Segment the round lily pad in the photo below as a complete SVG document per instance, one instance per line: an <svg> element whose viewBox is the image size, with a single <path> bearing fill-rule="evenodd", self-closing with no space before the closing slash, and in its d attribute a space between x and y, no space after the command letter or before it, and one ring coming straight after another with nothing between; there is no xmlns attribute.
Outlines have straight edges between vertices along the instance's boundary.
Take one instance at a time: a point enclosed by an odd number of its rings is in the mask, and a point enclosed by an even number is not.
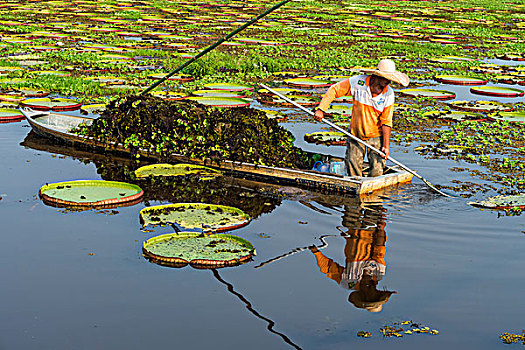
<svg viewBox="0 0 525 350"><path fill-rule="evenodd" d="M1 94L0 97L0 101L13 102L18 103L26 99L25 98L25 97L15 93L11 94L12 93L9 93L5 94Z"/></svg>
<svg viewBox="0 0 525 350"><path fill-rule="evenodd" d="M321 100L317 97L301 96L292 95L288 95L287 98L302 106L314 106L319 104ZM273 98L262 100L261 102L272 104L277 104L283 106L293 106L293 104L279 97L273 97Z"/></svg>
<svg viewBox="0 0 525 350"><path fill-rule="evenodd" d="M304 140L308 142L319 144L332 145L346 145L346 137L344 133L339 132L323 131L318 131L320 132L308 133L304 135Z"/></svg>
<svg viewBox="0 0 525 350"><path fill-rule="evenodd" d="M469 202L468 204L478 207L488 208L493 209L509 209L518 207L519 208L525 208L525 192L517 195L500 196L496 196L484 201L478 202Z"/></svg>
<svg viewBox="0 0 525 350"><path fill-rule="evenodd" d="M19 110L7 108L0 108L0 121L4 122L7 121L12 121L21 120L25 118L25 117Z"/></svg>
<svg viewBox="0 0 525 350"><path fill-rule="evenodd" d="M194 77L191 76L186 74L175 74L168 78L168 80L175 81L185 82L189 82L194 80ZM161 73L157 74L153 74L147 76L151 79L156 79L156 80L164 78L167 74Z"/></svg>
<svg viewBox="0 0 525 350"><path fill-rule="evenodd" d="M142 249L144 256L152 262L165 266L178 267L182 267L188 264L198 268L214 268L228 266L234 266L247 261L255 254L255 250L252 244L243 238L226 234L215 234L207 235L194 232L182 232L178 233L165 234L151 238L144 242Z"/></svg>
<svg viewBox="0 0 525 350"><path fill-rule="evenodd" d="M409 96L418 97L431 97L435 99L441 100L452 99L456 97L456 94L452 92L444 90L424 89L404 89L399 91L401 94Z"/></svg>
<svg viewBox="0 0 525 350"><path fill-rule="evenodd" d="M184 93L179 92L163 91L154 91L149 93L151 94L151 95L162 98L166 100L181 100L186 98L188 96Z"/></svg>
<svg viewBox="0 0 525 350"><path fill-rule="evenodd" d="M286 119L286 115L274 110L263 110L263 111L269 119L275 119L279 122L285 121Z"/></svg>
<svg viewBox="0 0 525 350"><path fill-rule="evenodd" d="M197 176L203 179L212 179L221 176L221 172L208 167L198 165L181 163L179 164L154 164L141 167L133 172L137 178L143 178L161 176L167 177L178 176Z"/></svg>
<svg viewBox="0 0 525 350"><path fill-rule="evenodd" d="M236 229L245 226L250 222L251 218L241 210L233 207L202 203L178 203L172 204L148 207L140 211L140 220L143 226L165 224L175 224L188 229L193 229L197 228L209 231L215 231L219 232Z"/></svg>
<svg viewBox="0 0 525 350"><path fill-rule="evenodd" d="M250 105L250 101L245 99L240 98L226 97L202 97L198 96L196 97L189 97L186 99L190 100L195 101L201 104L210 106L221 107L233 108L238 107L246 107Z"/></svg>
<svg viewBox="0 0 525 350"><path fill-rule="evenodd" d="M83 105L80 109L81 114L97 113L103 112L106 108L106 104L90 104L88 105Z"/></svg>
<svg viewBox="0 0 525 350"><path fill-rule="evenodd" d="M98 207L105 206L113 206L128 203L134 204L142 199L143 193L142 189L135 185L122 182L97 180L78 180L76 181L71 181L47 184L40 188L39 193L44 202L51 205L66 206Z"/></svg>
<svg viewBox="0 0 525 350"><path fill-rule="evenodd" d="M476 59L466 57L454 56L444 56L440 57L430 58L429 61L437 63L456 63L461 62L476 61Z"/></svg>
<svg viewBox="0 0 525 350"><path fill-rule="evenodd" d="M460 85L483 85L487 84L487 80L482 78L478 78L466 76L454 75L437 75L439 76L435 76L435 80L439 82L447 84Z"/></svg>
<svg viewBox="0 0 525 350"><path fill-rule="evenodd" d="M285 83L294 86L311 88L320 87L328 87L334 84L334 82L327 80L308 78L291 78L293 79L288 79L284 80Z"/></svg>
<svg viewBox="0 0 525 350"><path fill-rule="evenodd" d="M238 91L252 91L254 88L250 86L237 84L219 83L213 83L209 84L205 84L204 86L206 89L215 90L219 90Z"/></svg>
<svg viewBox="0 0 525 350"><path fill-rule="evenodd" d="M525 94L525 92L522 90L514 88L509 88L493 86L484 86L482 87L472 87L470 90L471 93L483 95L503 97L523 97Z"/></svg>
<svg viewBox="0 0 525 350"><path fill-rule="evenodd" d="M61 111L70 111L78 109L81 107L81 103L75 101L70 99L60 98L51 99L49 98L35 98L31 99L27 99L21 102L21 106L28 107L37 110L48 111L46 110Z"/></svg>
<svg viewBox="0 0 525 350"><path fill-rule="evenodd" d="M274 88L273 90L280 93L281 94L286 96L290 95L301 96L311 96L312 94L311 92L307 92L299 90L300 89L286 88ZM259 92L258 93L263 96L274 96L276 95L266 89L261 89L257 91Z"/></svg>
<svg viewBox="0 0 525 350"><path fill-rule="evenodd" d="M241 91L218 90L197 90L192 92L192 95L196 96L205 97L226 97L239 98L243 98L247 96Z"/></svg>
<svg viewBox="0 0 525 350"><path fill-rule="evenodd" d="M512 111L513 107L500 102L492 101L452 101L449 105L453 108L461 110L477 112L484 112L505 111Z"/></svg>
<svg viewBox="0 0 525 350"><path fill-rule="evenodd" d="M514 122L525 123L525 111L514 111L512 112L498 112L487 115L490 120L498 120L503 121Z"/></svg>
<svg viewBox="0 0 525 350"><path fill-rule="evenodd" d="M438 119L450 121L481 121L485 120L484 116L480 114L472 112L452 111L430 111L423 114L425 117Z"/></svg>
<svg viewBox="0 0 525 350"><path fill-rule="evenodd" d="M348 116L350 116L352 113L352 106L338 105L332 105L331 107L326 110L326 113L333 115Z"/></svg>

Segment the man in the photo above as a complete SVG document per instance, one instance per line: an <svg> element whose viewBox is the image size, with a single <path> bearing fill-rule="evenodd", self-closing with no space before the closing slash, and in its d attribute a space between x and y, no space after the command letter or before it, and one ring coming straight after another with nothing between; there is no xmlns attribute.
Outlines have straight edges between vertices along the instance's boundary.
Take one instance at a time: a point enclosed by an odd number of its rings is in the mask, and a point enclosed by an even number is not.
<svg viewBox="0 0 525 350"><path fill-rule="evenodd" d="M389 155L389 147L394 105L394 91L389 85L391 80L403 86L408 86L410 80L406 74L396 71L395 64L391 59L384 59L379 62L377 69L362 69L361 71L366 74L351 77L331 86L324 96L314 116L317 121L322 121L325 112L333 100L342 96L353 96L353 105L350 129L351 134L380 150L387 156L383 159L378 153L368 150L368 158L370 167L368 176L377 176L382 175L385 164L385 160ZM348 137L345 161L347 173L351 176L363 176L363 163L366 147Z"/></svg>

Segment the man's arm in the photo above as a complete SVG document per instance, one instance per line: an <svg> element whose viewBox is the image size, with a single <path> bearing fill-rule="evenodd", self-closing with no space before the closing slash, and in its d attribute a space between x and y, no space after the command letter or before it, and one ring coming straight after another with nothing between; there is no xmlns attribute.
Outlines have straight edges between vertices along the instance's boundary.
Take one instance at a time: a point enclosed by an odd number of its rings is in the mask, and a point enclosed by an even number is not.
<svg viewBox="0 0 525 350"><path fill-rule="evenodd" d="M327 110L332 101L337 98L343 96L351 94L351 88L350 83L348 78L342 81L332 85L325 94L319 106L314 115L314 119L321 122L324 116L324 111Z"/></svg>
<svg viewBox="0 0 525 350"><path fill-rule="evenodd" d="M382 146L381 151L386 155L383 158L387 159L389 155L389 147L391 131L391 127L386 125L382 125L381 127L382 135Z"/></svg>

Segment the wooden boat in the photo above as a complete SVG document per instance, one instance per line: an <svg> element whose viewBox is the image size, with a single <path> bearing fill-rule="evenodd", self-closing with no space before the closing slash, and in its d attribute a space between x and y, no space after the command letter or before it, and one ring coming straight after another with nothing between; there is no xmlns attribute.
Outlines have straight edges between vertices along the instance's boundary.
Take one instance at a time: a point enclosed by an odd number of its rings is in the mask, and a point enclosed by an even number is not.
<svg viewBox="0 0 525 350"><path fill-rule="evenodd" d="M322 190L354 194L362 194L411 181L413 175L397 167L388 167L384 175L376 177L351 177L317 171L275 167L223 160L223 161L195 159L173 153L168 159L174 163L185 162L209 166L220 170L232 176L260 181L308 188L316 190ZM71 132L72 129L82 124L91 125L93 118L75 116L50 112L35 111L27 108L21 108L22 112L26 117L34 132L43 137L51 138L77 146L86 147L99 151L109 151L128 155L132 152L121 144L113 143L106 143L94 138L80 135ZM144 149L139 149L138 154L143 157L157 160L158 156ZM331 157L334 161L341 161L342 159Z"/></svg>

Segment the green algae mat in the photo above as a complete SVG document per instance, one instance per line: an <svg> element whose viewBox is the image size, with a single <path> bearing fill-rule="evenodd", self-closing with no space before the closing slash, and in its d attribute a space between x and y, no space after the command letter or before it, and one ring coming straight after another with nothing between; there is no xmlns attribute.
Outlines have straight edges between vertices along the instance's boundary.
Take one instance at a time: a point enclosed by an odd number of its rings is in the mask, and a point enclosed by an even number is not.
<svg viewBox="0 0 525 350"><path fill-rule="evenodd" d="M179 163L181 164L154 164L141 167L133 172L137 178L143 178L160 176L162 177L185 176L197 176L204 180L207 179L212 179L221 176L221 172L208 167L191 164Z"/></svg>
<svg viewBox="0 0 525 350"><path fill-rule="evenodd" d="M144 227L149 225L176 224L187 229L201 229L207 231L214 231L219 232L236 229L247 225L251 219L248 215L238 208L227 206L202 203L176 203L174 204L162 205L145 208L140 211L140 221Z"/></svg>
<svg viewBox="0 0 525 350"><path fill-rule="evenodd" d="M494 209L498 209L525 208L525 193L521 193L516 195L501 195L492 197L484 201L476 202L469 202L470 205L477 207Z"/></svg>
<svg viewBox="0 0 525 350"><path fill-rule="evenodd" d="M237 265L247 261L255 254L255 250L252 244L243 238L231 235L223 234L218 234L206 235L194 232L181 232L161 235L151 238L144 242L142 250L145 257L152 262L166 266L181 267L189 264L198 268L212 268Z"/></svg>
<svg viewBox="0 0 525 350"><path fill-rule="evenodd" d="M134 204L141 200L143 195L142 189L135 185L122 182L98 180L78 180L48 184L41 187L39 191L39 195L45 203L57 206L78 206L87 207L116 206L127 203L129 205Z"/></svg>

